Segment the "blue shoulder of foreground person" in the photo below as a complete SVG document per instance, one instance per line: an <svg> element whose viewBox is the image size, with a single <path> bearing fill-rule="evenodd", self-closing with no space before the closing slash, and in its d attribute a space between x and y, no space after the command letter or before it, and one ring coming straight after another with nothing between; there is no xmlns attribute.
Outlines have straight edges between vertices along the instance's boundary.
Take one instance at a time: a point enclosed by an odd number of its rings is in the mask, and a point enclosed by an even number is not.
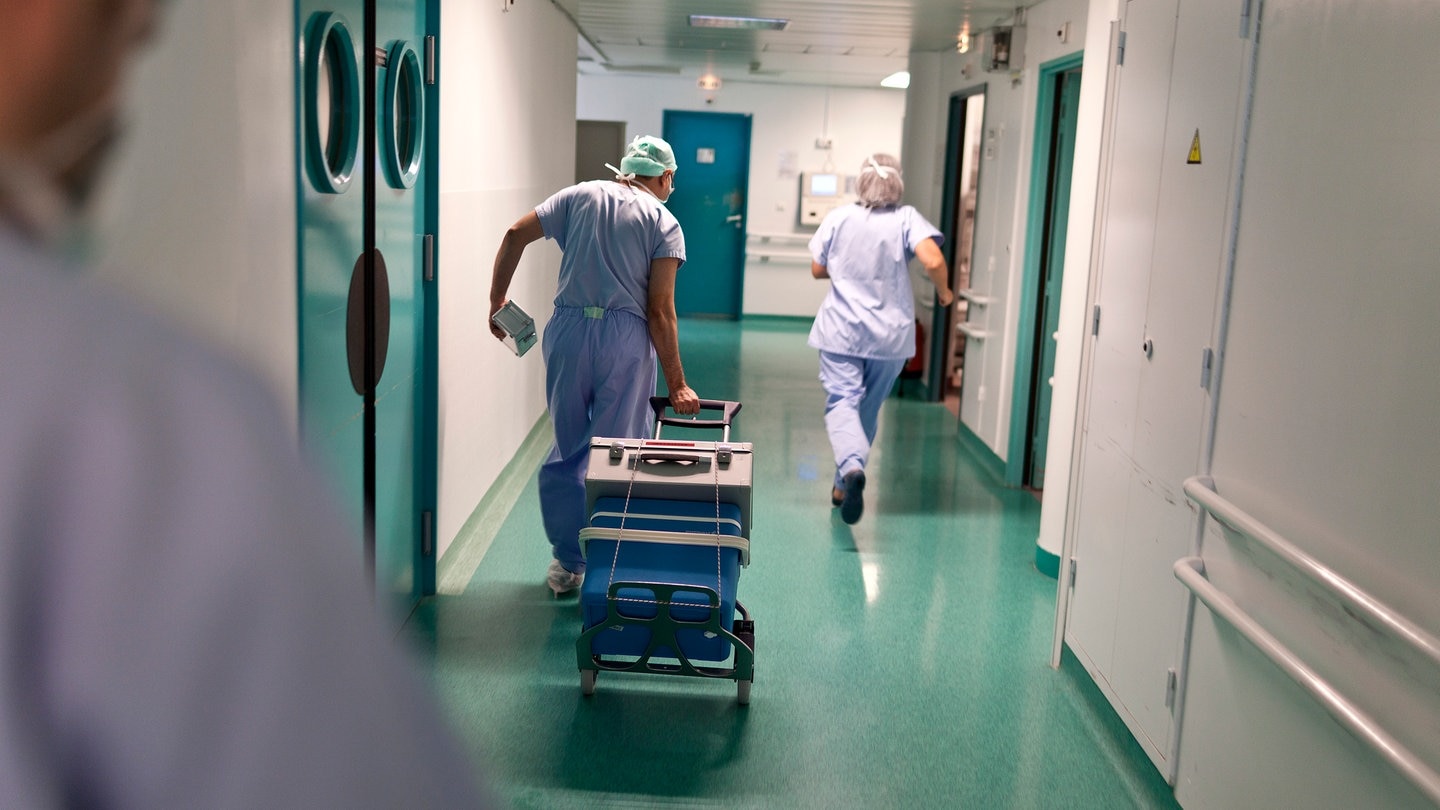
<svg viewBox="0 0 1440 810"><path fill-rule="evenodd" d="M496 807L477 766L448 728L431 691L375 607L363 580L359 534L341 517L330 488L302 459L286 415L263 386L235 364L0 227L0 806L147 808L244 807Z"/></svg>

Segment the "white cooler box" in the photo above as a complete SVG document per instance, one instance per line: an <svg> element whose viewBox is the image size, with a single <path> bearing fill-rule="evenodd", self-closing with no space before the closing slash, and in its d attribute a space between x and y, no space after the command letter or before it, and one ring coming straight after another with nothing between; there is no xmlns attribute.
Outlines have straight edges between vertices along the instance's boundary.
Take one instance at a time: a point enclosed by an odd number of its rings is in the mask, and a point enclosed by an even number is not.
<svg viewBox="0 0 1440 810"><path fill-rule="evenodd" d="M752 444L747 442L680 441L656 439L616 439L599 437L592 439L586 485L586 515L593 514L597 499L609 497L639 499L658 499L712 503L718 502L732 504L740 509L740 536L750 538L752 470ZM694 420L697 426L709 426L708 421ZM666 424L682 424L676 420Z"/></svg>

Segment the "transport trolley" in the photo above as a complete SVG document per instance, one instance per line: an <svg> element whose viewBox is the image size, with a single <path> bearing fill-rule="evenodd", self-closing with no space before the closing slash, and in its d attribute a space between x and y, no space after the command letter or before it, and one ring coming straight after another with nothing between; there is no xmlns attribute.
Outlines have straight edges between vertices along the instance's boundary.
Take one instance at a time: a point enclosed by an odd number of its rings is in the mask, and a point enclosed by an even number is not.
<svg viewBox="0 0 1440 810"><path fill-rule="evenodd" d="M731 422L742 406L737 402L701 400L701 411L721 411L720 419L695 419L666 416L669 399L657 396L650 401L656 417L655 439L593 438L586 481L588 524L579 537L588 564L580 599L584 625L576 646L583 695L593 695L599 672L649 673L735 680L739 704L748 705L754 670L754 622L736 595L740 567L748 565L751 509L752 444L728 442ZM722 430L721 441L665 441L660 436L663 425Z"/></svg>

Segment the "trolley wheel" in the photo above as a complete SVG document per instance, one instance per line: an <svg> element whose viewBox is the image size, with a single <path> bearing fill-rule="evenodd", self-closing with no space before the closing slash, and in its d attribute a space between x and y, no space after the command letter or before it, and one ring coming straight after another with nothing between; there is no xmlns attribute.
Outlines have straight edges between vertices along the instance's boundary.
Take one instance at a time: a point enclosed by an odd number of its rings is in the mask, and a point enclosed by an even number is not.
<svg viewBox="0 0 1440 810"><path fill-rule="evenodd" d="M594 694L595 690L596 680L598 672L596 670L580 669L581 692L585 696L590 696Z"/></svg>
<svg viewBox="0 0 1440 810"><path fill-rule="evenodd" d="M739 705L749 705L752 682L751 680L739 680L737 683L737 697Z"/></svg>

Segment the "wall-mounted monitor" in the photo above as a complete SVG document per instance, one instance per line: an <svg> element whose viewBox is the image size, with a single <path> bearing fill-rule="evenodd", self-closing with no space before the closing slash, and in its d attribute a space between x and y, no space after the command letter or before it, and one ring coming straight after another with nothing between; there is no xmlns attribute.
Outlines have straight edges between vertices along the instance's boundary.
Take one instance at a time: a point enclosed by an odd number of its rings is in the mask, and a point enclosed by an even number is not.
<svg viewBox="0 0 1440 810"><path fill-rule="evenodd" d="M803 172L800 178L800 204L798 220L801 225L819 225L825 216L833 209L853 201L854 197L854 180L852 176L834 172Z"/></svg>
<svg viewBox="0 0 1440 810"><path fill-rule="evenodd" d="M840 192L840 186L839 175L832 173L813 173L808 175L809 179L808 196L834 196Z"/></svg>

